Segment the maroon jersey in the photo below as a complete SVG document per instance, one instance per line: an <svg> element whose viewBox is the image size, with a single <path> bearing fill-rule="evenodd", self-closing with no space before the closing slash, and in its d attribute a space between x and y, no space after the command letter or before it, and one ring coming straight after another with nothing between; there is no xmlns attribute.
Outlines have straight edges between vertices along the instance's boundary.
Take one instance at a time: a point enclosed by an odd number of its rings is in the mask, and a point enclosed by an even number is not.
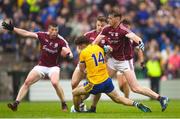
<svg viewBox="0 0 180 119"><path fill-rule="evenodd" d="M58 37L54 39L50 39L48 33L46 32L37 32L38 38L38 39L40 42L40 55L38 64L42 66L50 67L55 66L59 66L58 58L59 58L61 50L62 50L62 47L67 47L68 45L64 38L59 35L58 36Z"/></svg>
<svg viewBox="0 0 180 119"><path fill-rule="evenodd" d="M137 45L138 47L138 44L136 42L132 41L128 38L126 38L125 41L125 45L124 49L125 59L128 60L132 59L134 56L134 49Z"/></svg>
<svg viewBox="0 0 180 119"><path fill-rule="evenodd" d="M101 33L101 35L106 35L104 36L108 37L108 41L109 45L113 48L113 53L112 51L111 56L117 60L121 60L120 61L127 59L125 57L124 47L125 49L125 40L127 40L125 35L131 32L131 31L121 24L119 24L117 28L114 28L110 26L109 25L104 28Z"/></svg>
<svg viewBox="0 0 180 119"><path fill-rule="evenodd" d="M100 33L98 32L94 29L95 30L92 30L88 32L87 32L83 35L92 43L98 35Z"/></svg>
<svg viewBox="0 0 180 119"><path fill-rule="evenodd" d="M95 29L93 30L92 30L88 32L87 32L83 35L92 43L96 38L99 34L99 31L98 33ZM105 37L105 38L101 40L100 46L102 47L103 45L107 44L107 37Z"/></svg>

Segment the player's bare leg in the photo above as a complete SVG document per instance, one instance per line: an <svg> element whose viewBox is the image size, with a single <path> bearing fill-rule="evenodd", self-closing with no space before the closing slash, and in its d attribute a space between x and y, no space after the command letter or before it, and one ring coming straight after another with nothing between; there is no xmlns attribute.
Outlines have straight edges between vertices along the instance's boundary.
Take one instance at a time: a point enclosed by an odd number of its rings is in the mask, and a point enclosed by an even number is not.
<svg viewBox="0 0 180 119"><path fill-rule="evenodd" d="M113 91L107 94L113 101L119 104L122 104L128 106L134 106L141 110L141 111L146 112L151 112L151 110L147 107L142 104L131 100L127 98L123 97L120 96L115 89Z"/></svg>
<svg viewBox="0 0 180 119"><path fill-rule="evenodd" d="M127 80L126 80L124 75L117 72L117 80L119 85L119 89L123 92L125 97L128 98L129 98L129 95L130 91L129 86Z"/></svg>
<svg viewBox="0 0 180 119"><path fill-rule="evenodd" d="M75 108L76 111L79 111L79 106L81 102L81 100L80 96L82 95L86 95L89 93L85 90L84 86L80 86L78 87L72 90L74 91L72 91L73 97L73 101Z"/></svg>
<svg viewBox="0 0 180 119"><path fill-rule="evenodd" d="M52 73L50 77L51 82L54 88L55 89L58 96L61 101L62 111L67 111L68 109L67 105L65 101L65 99L64 92L62 88L59 84L59 73L61 72L58 71L56 71Z"/></svg>
<svg viewBox="0 0 180 119"><path fill-rule="evenodd" d="M92 104L89 110L87 111L90 112L96 112L96 107L99 100L101 96L101 94L96 94L98 95L91 95L93 96L92 100Z"/></svg>
<svg viewBox="0 0 180 119"><path fill-rule="evenodd" d="M71 83L72 89L76 88L84 76L84 75L80 70L78 66L77 66L74 71L72 77Z"/></svg>
<svg viewBox="0 0 180 119"><path fill-rule="evenodd" d="M81 80L85 77L85 73L80 71L79 66L78 64L74 71L72 76L71 85L73 90L74 88L78 87L79 84ZM81 101L80 105L79 105L81 109L84 109L85 104L82 102L90 96L88 95L82 95L79 97Z"/></svg>
<svg viewBox="0 0 180 119"><path fill-rule="evenodd" d="M139 85L135 74L133 70L129 70L129 71L124 72L124 74L132 91L136 93L142 94L146 96L150 97L159 101L160 101L161 107L162 107L162 111L164 111L166 109L168 102L168 98L166 97L162 97L158 94L151 90L151 89L143 87Z"/></svg>
<svg viewBox="0 0 180 119"><path fill-rule="evenodd" d="M117 71L111 68L107 65L107 67L108 73L111 78L115 75Z"/></svg>
<svg viewBox="0 0 180 119"><path fill-rule="evenodd" d="M16 111L19 104L22 99L24 98L28 91L30 86L36 82L41 78L41 75L37 72L33 70L31 70L26 79L24 83L21 87L18 94L15 102L13 103L9 103L8 106L11 110Z"/></svg>

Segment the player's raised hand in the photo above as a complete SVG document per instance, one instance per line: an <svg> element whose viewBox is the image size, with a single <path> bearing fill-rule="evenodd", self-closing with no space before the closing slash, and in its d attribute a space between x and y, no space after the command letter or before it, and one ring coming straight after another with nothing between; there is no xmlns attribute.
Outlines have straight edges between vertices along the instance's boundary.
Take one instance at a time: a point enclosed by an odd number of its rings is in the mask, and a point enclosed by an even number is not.
<svg viewBox="0 0 180 119"><path fill-rule="evenodd" d="M12 23L11 22L11 21L8 23L7 24L4 20L2 23L3 28L7 30L12 31L14 30L14 27Z"/></svg>

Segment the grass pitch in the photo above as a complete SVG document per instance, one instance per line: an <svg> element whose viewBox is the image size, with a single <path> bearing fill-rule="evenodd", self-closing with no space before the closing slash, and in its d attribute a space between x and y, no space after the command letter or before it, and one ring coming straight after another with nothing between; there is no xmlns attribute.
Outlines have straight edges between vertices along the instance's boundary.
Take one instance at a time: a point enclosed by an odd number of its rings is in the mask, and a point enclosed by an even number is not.
<svg viewBox="0 0 180 119"><path fill-rule="evenodd" d="M159 102L155 101L140 101L144 104L150 107L152 111L151 113L146 113L142 112L136 108L132 107L129 107L117 104L111 101L100 101L97 108L97 113L77 113L63 112L60 110L60 106L59 102L23 102L21 103L17 112L14 112L7 108L7 102L0 102L0 118L134 118L180 118L180 100L171 100L167 109L165 112L161 112L161 108ZM70 110L72 103L73 102L68 102L69 110ZM89 106L91 102L86 102L87 106Z"/></svg>

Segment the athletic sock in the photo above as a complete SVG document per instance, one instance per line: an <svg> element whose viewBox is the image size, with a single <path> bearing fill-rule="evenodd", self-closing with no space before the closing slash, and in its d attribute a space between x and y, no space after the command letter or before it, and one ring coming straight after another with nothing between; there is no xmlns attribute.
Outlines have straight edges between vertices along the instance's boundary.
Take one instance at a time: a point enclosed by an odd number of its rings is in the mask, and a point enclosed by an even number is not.
<svg viewBox="0 0 180 119"><path fill-rule="evenodd" d="M96 107L95 106L91 106L90 110L91 108L91 111L95 111L94 112L96 111Z"/></svg>
<svg viewBox="0 0 180 119"><path fill-rule="evenodd" d="M133 102L133 106L137 107L139 103L135 101Z"/></svg>
<svg viewBox="0 0 180 119"><path fill-rule="evenodd" d="M62 106L66 106L66 102L64 101L65 102L61 102L61 104Z"/></svg>
<svg viewBox="0 0 180 119"><path fill-rule="evenodd" d="M21 101L17 101L17 99L13 104L14 106L18 106L20 102Z"/></svg>

